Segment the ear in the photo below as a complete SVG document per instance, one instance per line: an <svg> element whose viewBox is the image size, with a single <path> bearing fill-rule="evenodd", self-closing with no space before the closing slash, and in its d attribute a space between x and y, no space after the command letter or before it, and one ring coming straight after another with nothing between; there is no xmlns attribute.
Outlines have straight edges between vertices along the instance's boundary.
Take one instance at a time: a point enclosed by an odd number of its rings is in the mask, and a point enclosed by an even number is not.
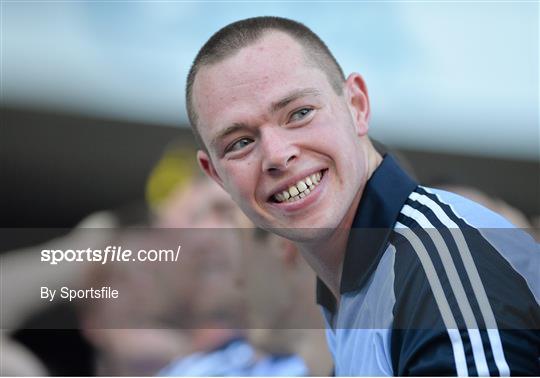
<svg viewBox="0 0 540 378"><path fill-rule="evenodd" d="M202 150L197 150L197 158L199 165L206 175L216 182L219 186L223 188L223 182L214 167L208 154Z"/></svg>
<svg viewBox="0 0 540 378"><path fill-rule="evenodd" d="M346 84L346 88L348 105L351 111L358 135L363 136L367 135L368 129L369 128L368 123L370 115L370 107L368 94L366 85L360 74L356 73L352 73L347 79Z"/></svg>

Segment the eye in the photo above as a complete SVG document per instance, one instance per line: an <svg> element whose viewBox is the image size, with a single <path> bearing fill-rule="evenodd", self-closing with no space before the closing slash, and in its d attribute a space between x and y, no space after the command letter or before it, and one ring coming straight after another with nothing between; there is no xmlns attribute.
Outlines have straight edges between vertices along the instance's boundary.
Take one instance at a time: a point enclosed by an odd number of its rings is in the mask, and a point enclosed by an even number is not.
<svg viewBox="0 0 540 378"><path fill-rule="evenodd" d="M294 122L299 121L303 119L310 114L313 110L314 109L308 108L301 108L303 109L298 110L291 114L291 116L289 120L290 122Z"/></svg>
<svg viewBox="0 0 540 378"><path fill-rule="evenodd" d="M225 151L226 153L231 152L238 151L242 149L251 143L252 143L252 140L248 138L242 138L238 140L237 140L229 145L226 149Z"/></svg>

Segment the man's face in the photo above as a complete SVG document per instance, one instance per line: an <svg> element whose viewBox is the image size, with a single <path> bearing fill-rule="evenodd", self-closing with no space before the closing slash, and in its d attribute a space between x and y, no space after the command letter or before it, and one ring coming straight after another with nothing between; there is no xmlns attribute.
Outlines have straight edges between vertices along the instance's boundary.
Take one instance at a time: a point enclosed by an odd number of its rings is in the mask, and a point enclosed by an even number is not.
<svg viewBox="0 0 540 378"><path fill-rule="evenodd" d="M358 199L367 176L365 148L369 107L366 90L360 75L351 75L345 84L343 94L338 95L332 87L325 73L310 63L301 46L288 35L278 32L271 32L252 45L219 63L201 68L194 83L193 98L200 133L209 153L199 152L199 161L204 170L222 186L255 224L297 241L317 240L340 225L345 217L356 210L351 205Z"/></svg>
<svg viewBox="0 0 540 378"><path fill-rule="evenodd" d="M241 321L244 310L242 294L239 290L239 275L242 268L241 243L239 234L229 229L237 227L237 219L240 211L224 190L208 178L204 178L175 193L159 216L158 223L160 227L171 228L176 230L172 236L177 244L182 243L182 263L179 267L169 263L163 270L172 267L170 278L174 279L172 292L177 293L177 297L182 300L183 304L188 304L190 314L208 326L210 321L219 321L220 317ZM169 231L165 230L164 235L170 235Z"/></svg>

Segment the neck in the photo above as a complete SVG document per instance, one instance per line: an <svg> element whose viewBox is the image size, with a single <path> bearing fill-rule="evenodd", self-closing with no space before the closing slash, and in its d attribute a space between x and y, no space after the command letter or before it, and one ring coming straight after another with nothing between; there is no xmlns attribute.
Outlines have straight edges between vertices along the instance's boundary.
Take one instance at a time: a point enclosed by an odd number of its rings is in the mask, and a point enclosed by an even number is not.
<svg viewBox="0 0 540 378"><path fill-rule="evenodd" d="M299 244L298 246L303 256L318 276L329 288L339 303L340 295L340 286L344 260L351 227L364 190L365 185L382 161L382 157L374 148L369 140L367 140L367 147L364 156L366 174L350 206L348 211L338 226L327 235L322 238L317 240Z"/></svg>

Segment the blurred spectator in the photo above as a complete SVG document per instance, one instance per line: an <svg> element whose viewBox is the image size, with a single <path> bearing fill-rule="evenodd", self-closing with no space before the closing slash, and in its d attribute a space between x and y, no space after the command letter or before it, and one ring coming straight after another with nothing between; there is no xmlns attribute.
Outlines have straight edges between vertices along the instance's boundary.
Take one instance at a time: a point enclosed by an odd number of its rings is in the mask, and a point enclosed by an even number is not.
<svg viewBox="0 0 540 378"><path fill-rule="evenodd" d="M97 365L99 374L112 375L152 375L161 370L160 375L228 376L233 375L302 375L307 373L304 362L297 357L282 353L279 359L275 356L269 357L253 348L245 339L245 309L241 287L242 249L240 235L235 228L238 210L225 192L206 178L194 182L174 195L156 216L156 224L162 228L150 229L132 229L121 232L111 243L127 249L174 249L181 244L181 258L178 262L126 263L114 263L92 266L86 286L99 287L105 285L118 289L121 294L118 299L91 303L81 307L81 316L85 335L98 350ZM175 361L165 367L174 357Z"/></svg>
<svg viewBox="0 0 540 378"><path fill-rule="evenodd" d="M293 245L285 240L254 227L224 191L206 177L201 177L196 184L180 192L168 202L165 202L160 217L161 225L171 227L186 226L185 219L191 219L196 226L215 227L221 222L221 226L227 223L239 228L243 243L242 247L241 264L243 268L240 273L248 308L247 313L249 329L248 338L264 355L260 356L256 364L248 370L243 370L242 375L328 375L331 371L331 357L327 350L322 317L318 308L312 300L316 277L299 255ZM205 198L204 203L197 206L196 198ZM202 224L201 219L207 219L207 223ZM246 352L251 349L244 345Z"/></svg>
<svg viewBox="0 0 540 378"><path fill-rule="evenodd" d="M300 255L293 243L261 229L243 228L244 240L245 281L250 329L249 337L255 346L272 354L284 354L297 355L305 361L309 376L326 376L332 373L332 359L327 347L323 320L320 310L313 300L316 278L314 273ZM244 223L248 228L251 223Z"/></svg>
<svg viewBox="0 0 540 378"><path fill-rule="evenodd" d="M111 263L95 266L89 274L88 286L111 286L119 291L119 299L89 303L81 308L81 316L85 335L98 351L97 365L99 374L110 375L132 375L141 376L154 375L175 358L188 355L201 350L210 350L238 336L236 328L241 321L243 310L239 291L235 287L237 274L239 246L235 240L218 233L171 230L134 229L124 231L116 240L114 245L121 245L127 249L161 249L182 247L179 262L145 262Z"/></svg>
<svg viewBox="0 0 540 378"><path fill-rule="evenodd" d="M81 264L60 264L54 267L45 265L39 259L39 251L43 249L60 249L94 246L98 245L109 236L109 230L117 224L114 216L107 212L99 212L90 215L80 222L74 230L65 236L54 239L40 245L7 252L2 255L2 281L4 285L2 292L2 324L3 332L0 337L0 348L2 352L2 375L46 375L50 373L57 373L55 366L59 361L49 361L36 350L36 353L11 337L17 329L22 327L37 314L44 316L54 304L49 301L42 301L36 300L36 292L40 286L55 287L65 285L78 286L82 268ZM30 333L35 338L40 338L44 333L33 332L29 329L24 337L17 338L27 339ZM62 354L63 344L59 343L56 347L58 357ZM47 322L44 318L42 326L47 327ZM93 233L92 229L101 229Z"/></svg>
<svg viewBox="0 0 540 378"><path fill-rule="evenodd" d="M227 297L219 293L228 285L229 281L220 277L218 271L233 272L237 285L245 276L240 267L250 268L241 259L246 256L240 253L245 246L241 245L240 233L235 229L225 230L227 228L240 226L244 223L238 223L238 219L243 217L239 210L224 191L207 178L201 178L188 188L177 192L164 205L158 217L158 224L163 227L188 227L199 228L198 232L206 235L205 246L223 256L225 245L235 245L236 256L227 260L234 262L232 266L224 269L215 261L209 261L209 271L216 271L215 284L221 286L220 290L216 287L211 289L212 295L208 301L209 305ZM259 352L246 341L244 332L231 333L228 340L218 337L224 330L215 328L192 331L195 338L202 332L208 340L216 341L212 343L194 343L198 351L188 356L183 356L161 372L161 375L246 376L277 376L306 375L308 371L303 360L285 348ZM244 327L246 323L243 317L245 312L243 307L242 314L236 314L236 319L229 318L230 323L237 323L240 318ZM210 245L213 238L219 240L220 244ZM236 243L228 238L234 237ZM217 340L222 340L219 345ZM203 289L202 294L207 292Z"/></svg>

